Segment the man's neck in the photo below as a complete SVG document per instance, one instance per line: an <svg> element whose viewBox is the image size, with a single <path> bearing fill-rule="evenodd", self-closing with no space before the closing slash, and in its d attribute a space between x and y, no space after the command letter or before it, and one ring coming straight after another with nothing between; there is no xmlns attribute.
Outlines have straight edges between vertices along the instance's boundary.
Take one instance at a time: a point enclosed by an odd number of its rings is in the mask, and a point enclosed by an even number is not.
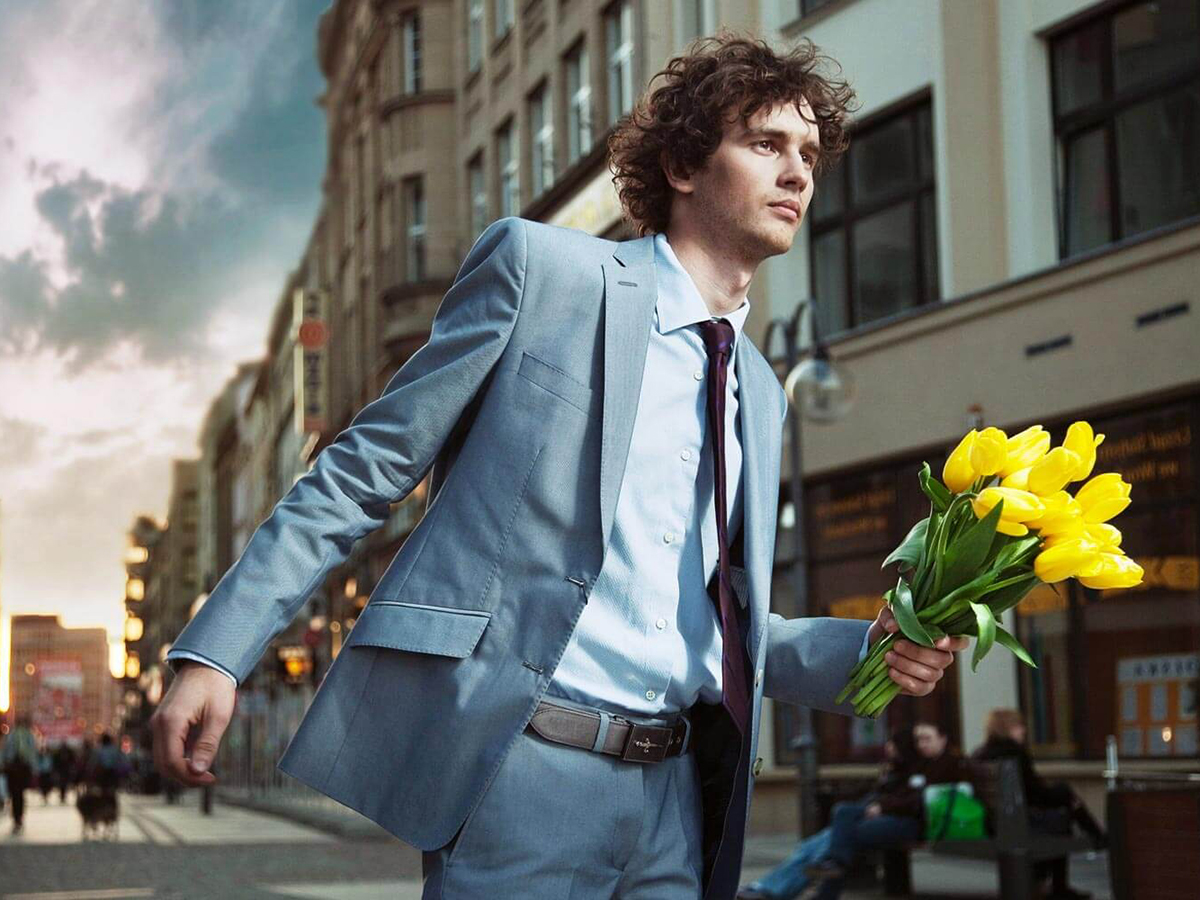
<svg viewBox="0 0 1200 900"><path fill-rule="evenodd" d="M743 306L756 267L729 253L726 247L708 241L706 235L674 224L665 234L677 259L690 276L712 315L720 317Z"/></svg>

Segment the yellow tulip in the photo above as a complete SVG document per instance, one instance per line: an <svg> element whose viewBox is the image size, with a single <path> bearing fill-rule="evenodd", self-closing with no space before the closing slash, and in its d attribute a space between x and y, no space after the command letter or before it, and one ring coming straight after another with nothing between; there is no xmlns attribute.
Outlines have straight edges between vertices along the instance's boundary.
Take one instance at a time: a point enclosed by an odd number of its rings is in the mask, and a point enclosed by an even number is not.
<svg viewBox="0 0 1200 900"><path fill-rule="evenodd" d="M1059 491L1041 498L1044 508L1043 514L1035 519L1025 521L1027 526L1038 531L1044 537L1082 530L1084 525L1082 509L1076 499L1065 491Z"/></svg>
<svg viewBox="0 0 1200 900"><path fill-rule="evenodd" d="M1001 520L1011 523L1023 523L1041 516L1045 508L1040 498L1029 492L1011 488L997 487L984 488L971 502L977 517L983 519L1003 498L1004 504L1001 513Z"/></svg>
<svg viewBox="0 0 1200 900"><path fill-rule="evenodd" d="M1050 436L1041 425L1034 425L1015 435L1009 437L1006 443L1006 462L999 472L1002 477L1007 476L1021 469L1029 467L1048 452L1050 445Z"/></svg>
<svg viewBox="0 0 1200 900"><path fill-rule="evenodd" d="M990 476L996 474L1003 466L1007 459L1007 436L1000 428L988 427L977 434L969 452L970 463L977 476Z"/></svg>
<svg viewBox="0 0 1200 900"><path fill-rule="evenodd" d="M1119 473L1105 473L1092 478L1080 488L1075 497L1082 509L1084 522L1088 524L1104 523L1124 510L1130 503L1131 485L1123 480Z"/></svg>
<svg viewBox="0 0 1200 900"><path fill-rule="evenodd" d="M1019 523L1006 521L1002 518L997 524L996 528L997 532L1016 537L1022 537L1028 534L1030 530L1026 525Z"/></svg>
<svg viewBox="0 0 1200 900"><path fill-rule="evenodd" d="M1093 566L1100 553L1093 542L1085 538L1076 538L1043 549L1034 560L1034 571L1038 578L1046 583L1055 583L1076 575L1080 570Z"/></svg>
<svg viewBox="0 0 1200 900"><path fill-rule="evenodd" d="M1070 481L1081 481L1089 477L1094 467L1096 460L1096 449L1105 439L1105 434L1094 434L1091 425L1085 421L1077 421L1070 425L1063 443L1063 447L1077 454L1080 459L1078 466Z"/></svg>
<svg viewBox="0 0 1200 900"><path fill-rule="evenodd" d="M1129 588L1142 583L1144 572L1141 566L1123 554L1101 552L1099 566L1092 567L1087 574L1077 576L1080 583L1089 588L1098 589Z"/></svg>
<svg viewBox="0 0 1200 900"><path fill-rule="evenodd" d="M1084 531L1091 540L1095 541L1103 552L1124 554L1120 547L1123 537L1121 533L1116 527L1106 523L1084 525Z"/></svg>
<svg viewBox="0 0 1200 900"><path fill-rule="evenodd" d="M1051 450L1030 467L1027 482L1027 489L1040 496L1052 494L1063 489L1067 483L1074 480L1074 474L1081 462L1078 454L1064 447L1058 447Z"/></svg>
<svg viewBox="0 0 1200 900"><path fill-rule="evenodd" d="M1000 486L1005 487L1014 488L1025 491L1029 490L1028 483L1030 473L1032 467L1025 467L1009 474L1001 479Z"/></svg>
<svg viewBox="0 0 1200 900"><path fill-rule="evenodd" d="M950 491L958 493L968 489L978 476L971 464L971 450L979 433L973 428L968 434L964 436L956 448L948 457L943 470L943 482Z"/></svg>

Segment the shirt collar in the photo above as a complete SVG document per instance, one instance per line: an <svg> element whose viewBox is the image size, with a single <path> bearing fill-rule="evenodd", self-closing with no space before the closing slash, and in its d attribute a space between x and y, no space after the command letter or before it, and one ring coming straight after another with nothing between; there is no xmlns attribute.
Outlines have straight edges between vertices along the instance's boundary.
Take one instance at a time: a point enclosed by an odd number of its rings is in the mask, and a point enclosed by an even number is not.
<svg viewBox="0 0 1200 900"><path fill-rule="evenodd" d="M656 308L657 314L657 328L661 334L715 318L709 310L690 275L678 260L664 233L659 232L654 235L655 258L658 293ZM749 302L747 298L739 308L723 316L732 326L735 332L734 345L735 349L749 312Z"/></svg>

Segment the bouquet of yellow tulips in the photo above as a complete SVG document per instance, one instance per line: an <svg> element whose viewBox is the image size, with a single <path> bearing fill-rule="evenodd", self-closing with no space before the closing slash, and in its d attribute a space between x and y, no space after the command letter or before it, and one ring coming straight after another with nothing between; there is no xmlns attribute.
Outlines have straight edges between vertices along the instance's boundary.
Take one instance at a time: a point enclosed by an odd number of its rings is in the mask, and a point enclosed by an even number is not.
<svg viewBox="0 0 1200 900"><path fill-rule="evenodd" d="M1028 665L1036 667L1026 650L997 622L1003 613L1017 605L1039 582L1052 584L1073 577L1091 589L1126 588L1142 583L1143 569L1121 550L1122 533L1108 521L1129 506L1131 486L1117 472L1091 476L1104 435L1096 435L1088 421L1072 423L1061 446L1051 449L1051 436L1038 424L1010 437L994 426L967 434L948 458L939 482L925 462L919 474L920 486L932 504L929 517L917 523L882 565L898 564L899 582L885 594L901 632L881 639L852 671L837 703L852 696L856 715L876 718L902 689L889 678L885 656L899 635L927 647L946 635L974 635L973 670L997 642ZM1086 481L1073 496L1065 489L1069 483Z"/></svg>

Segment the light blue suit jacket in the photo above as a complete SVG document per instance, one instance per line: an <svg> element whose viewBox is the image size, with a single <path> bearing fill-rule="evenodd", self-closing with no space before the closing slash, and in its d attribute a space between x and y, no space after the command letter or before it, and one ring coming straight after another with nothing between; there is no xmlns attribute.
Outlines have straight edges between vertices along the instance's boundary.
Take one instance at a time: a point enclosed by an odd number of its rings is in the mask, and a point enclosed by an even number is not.
<svg viewBox="0 0 1200 900"><path fill-rule="evenodd" d="M430 473L428 510L383 575L278 765L282 770L376 821L403 840L425 851L447 844L476 805L545 691L602 565L628 452L657 292L652 237L616 243L575 231L509 217L494 222L477 240L435 316L429 340L318 457L310 471L282 498L173 645L224 666L240 681L357 540L385 522L389 507ZM702 774L706 897L732 897L737 885L763 696L849 714L832 702L859 654L869 622L814 618L790 621L768 611L777 515L781 429L788 405L775 373L745 334L736 358L743 443L743 527L734 540L734 585L743 609L743 635L753 667L753 730L740 742L725 717L701 716L693 740Z"/></svg>

